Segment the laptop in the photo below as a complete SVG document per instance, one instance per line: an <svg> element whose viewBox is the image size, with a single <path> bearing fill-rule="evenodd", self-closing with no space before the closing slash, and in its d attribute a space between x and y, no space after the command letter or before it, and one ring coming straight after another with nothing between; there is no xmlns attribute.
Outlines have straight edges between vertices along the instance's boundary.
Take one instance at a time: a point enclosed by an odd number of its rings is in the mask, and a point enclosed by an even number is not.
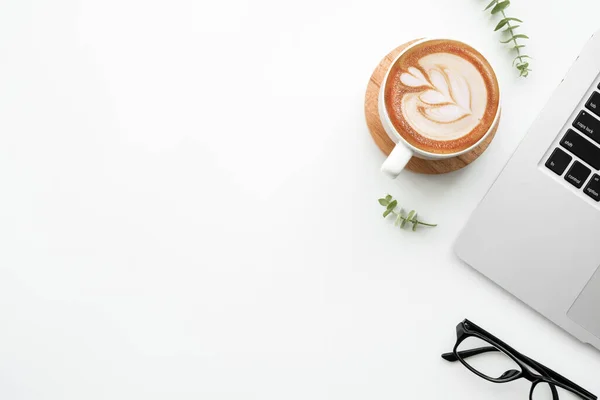
<svg viewBox="0 0 600 400"><path fill-rule="evenodd" d="M505 167L472 215L456 241L455 250L458 257L577 338L600 349L600 31L589 40L567 75L556 90Z"/></svg>

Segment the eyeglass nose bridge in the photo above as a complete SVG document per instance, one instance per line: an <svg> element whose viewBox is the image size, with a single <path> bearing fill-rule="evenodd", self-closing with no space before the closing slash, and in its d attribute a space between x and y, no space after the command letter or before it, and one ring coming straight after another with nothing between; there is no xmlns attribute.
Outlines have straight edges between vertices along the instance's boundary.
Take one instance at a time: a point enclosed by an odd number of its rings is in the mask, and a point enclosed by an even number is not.
<svg viewBox="0 0 600 400"><path fill-rule="evenodd" d="M513 369L510 369L503 373L503 374L498 378L503 380L505 379L507 380L515 377L521 374L521 371Z"/></svg>

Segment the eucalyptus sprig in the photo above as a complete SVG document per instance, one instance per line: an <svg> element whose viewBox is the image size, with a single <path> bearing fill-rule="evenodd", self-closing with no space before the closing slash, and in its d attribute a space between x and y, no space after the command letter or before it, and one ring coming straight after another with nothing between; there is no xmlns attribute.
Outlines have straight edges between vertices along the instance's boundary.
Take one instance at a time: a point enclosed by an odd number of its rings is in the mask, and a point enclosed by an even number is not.
<svg viewBox="0 0 600 400"><path fill-rule="evenodd" d="M530 39L526 34L515 34L515 32L523 21L517 18L511 17L507 17L505 11L510 5L510 0L492 0L485 9L485 11L490 10L492 15L500 14L502 18L495 27L495 31L505 28L502 32L507 32L510 37L506 40L500 42L506 44L510 43L512 49L516 50L516 56L513 61L513 65L519 70L519 75L526 78L531 70L529 62L530 56L523 54L522 49L527 45L519 43L519 40Z"/></svg>
<svg viewBox="0 0 600 400"><path fill-rule="evenodd" d="M397 211L398 204L397 200L393 199L391 195L388 194L383 198L378 199L379 204L385 207L386 209L383 214L384 219L390 215L394 215L395 219L394 225L403 228L408 224L412 224L412 230L416 232L417 225L421 225L433 227L437 226L437 224L431 224L423 222L418 219L418 215L416 211L412 209L407 215L402 208Z"/></svg>

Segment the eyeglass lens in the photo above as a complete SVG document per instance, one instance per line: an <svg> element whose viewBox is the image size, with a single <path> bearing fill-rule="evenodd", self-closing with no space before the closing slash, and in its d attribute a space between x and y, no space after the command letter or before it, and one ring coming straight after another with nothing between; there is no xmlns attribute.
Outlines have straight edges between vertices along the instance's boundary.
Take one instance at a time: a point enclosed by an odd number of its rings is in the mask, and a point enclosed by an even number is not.
<svg viewBox="0 0 600 400"><path fill-rule="evenodd" d="M497 348L488 342L477 337L471 336L461 342L457 348L459 358L467 364L473 369L489 379L509 380L521 371L520 367L513 359ZM474 354L479 352L481 354Z"/></svg>

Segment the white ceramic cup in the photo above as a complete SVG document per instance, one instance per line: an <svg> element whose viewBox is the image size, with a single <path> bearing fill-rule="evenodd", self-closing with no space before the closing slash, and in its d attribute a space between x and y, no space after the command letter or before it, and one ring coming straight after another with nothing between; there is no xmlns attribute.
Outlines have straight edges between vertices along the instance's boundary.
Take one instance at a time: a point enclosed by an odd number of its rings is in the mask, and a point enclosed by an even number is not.
<svg viewBox="0 0 600 400"><path fill-rule="evenodd" d="M402 56L410 49L424 42L435 40L452 40L450 39L421 39L406 47L394 60L391 64L386 74L380 89L378 100L378 109L382 125L388 135L396 145L381 167L381 171L392 178L396 178L405 167L409 161L414 156L429 160L439 160L451 158L467 153L471 151L482 143L495 129L499 121L500 111L500 92L499 95L499 103L494 120L487 132L473 145L459 152L444 154L431 153L413 146L404 139L396 129L392 123L386 108L384 98L385 89L391 69Z"/></svg>

